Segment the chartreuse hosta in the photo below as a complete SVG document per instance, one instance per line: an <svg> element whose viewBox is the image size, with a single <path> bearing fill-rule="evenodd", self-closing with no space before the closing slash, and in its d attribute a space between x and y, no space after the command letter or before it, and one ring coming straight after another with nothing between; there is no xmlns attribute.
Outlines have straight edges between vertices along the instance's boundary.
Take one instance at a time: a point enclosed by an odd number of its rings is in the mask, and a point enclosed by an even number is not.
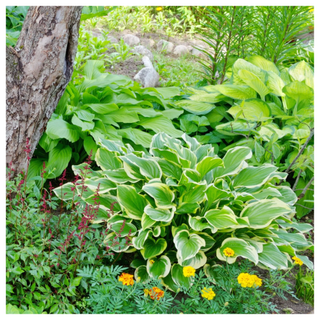
<svg viewBox="0 0 320 320"><path fill-rule="evenodd" d="M278 172L276 167L269 164L257 167L248 165L246 161L252 157L251 149L243 146L230 149L222 159L216 155L211 145L200 145L196 139L183 135L183 142L164 133L159 133L153 137L150 147L150 153L136 151L129 145L101 139L95 158L96 162L100 167L101 171L91 171L84 176L83 165L73 167L75 173L83 176L87 189L84 193L81 188L75 189L80 197L83 204L94 205L96 200L101 203L94 223L101 223L106 221L111 231L105 239L103 245L107 245L115 252L137 252L139 256L131 265L136 268L135 276L144 281L150 277L161 277L165 285L175 291L180 284L189 287L193 279L184 277L182 271L184 266L191 266L196 269L203 267L210 278L213 269L208 259L216 257L220 260L232 263L240 256L250 260L259 266L274 269L287 269L292 262L290 256L298 256L308 267L313 268L307 257L301 256L297 253L313 245L305 239L303 233L311 229L312 225L295 223L290 220L295 214L294 205L297 199L295 194L289 187L277 186L277 182L286 178L286 174ZM57 196L66 199L76 198L73 194L74 184L70 182L54 190ZM230 247L234 252L233 257L225 257L223 250ZM108 218L108 209L113 202L117 202L113 209L114 215ZM99 184L99 197L94 193ZM121 228L121 236L114 240Z"/></svg>

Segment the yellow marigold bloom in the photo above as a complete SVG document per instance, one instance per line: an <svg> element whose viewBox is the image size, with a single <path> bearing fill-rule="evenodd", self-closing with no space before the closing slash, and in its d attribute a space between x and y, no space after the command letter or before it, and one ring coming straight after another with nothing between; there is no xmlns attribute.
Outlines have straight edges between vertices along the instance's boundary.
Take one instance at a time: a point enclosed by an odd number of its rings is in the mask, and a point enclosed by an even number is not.
<svg viewBox="0 0 320 320"><path fill-rule="evenodd" d="M208 300L212 300L216 295L212 289L213 288L208 288L208 290L205 286L202 291L201 289L202 295L202 297L208 299Z"/></svg>
<svg viewBox="0 0 320 320"><path fill-rule="evenodd" d="M195 275L195 269L193 267L189 266L185 267L183 267L183 273L184 277L196 276Z"/></svg>
<svg viewBox="0 0 320 320"><path fill-rule="evenodd" d="M162 11L164 9L161 7L157 7L156 10L158 11Z"/></svg>
<svg viewBox="0 0 320 320"><path fill-rule="evenodd" d="M234 256L234 252L235 253L233 249L232 251L232 249L228 247L224 249L223 252L225 256L230 257Z"/></svg>
<svg viewBox="0 0 320 320"><path fill-rule="evenodd" d="M150 291L149 289L145 289L143 290L144 292L144 296L147 297L149 295Z"/></svg>
<svg viewBox="0 0 320 320"><path fill-rule="evenodd" d="M293 263L298 264L301 266L303 265L303 264L302 260L295 256L292 258L295 262Z"/></svg>
<svg viewBox="0 0 320 320"><path fill-rule="evenodd" d="M150 298L154 300L157 299L155 300L160 300L160 298L164 296L164 291L157 287L153 287L151 290L147 290L149 291Z"/></svg>
<svg viewBox="0 0 320 320"><path fill-rule="evenodd" d="M241 286L245 288L246 287L252 287L254 284L254 280L250 274L246 273L241 273L238 277L237 279L239 284L241 284Z"/></svg>
<svg viewBox="0 0 320 320"><path fill-rule="evenodd" d="M123 284L124 285L132 285L134 284L133 275L131 275L127 273L122 273L118 280L119 282L120 280Z"/></svg>
<svg viewBox="0 0 320 320"><path fill-rule="evenodd" d="M258 276L254 275L251 275L252 278L254 282L254 286L259 286L259 288L262 284L262 278L261 280Z"/></svg>
<svg viewBox="0 0 320 320"><path fill-rule="evenodd" d="M152 266L153 265L155 261L154 260L150 260L149 262Z"/></svg>

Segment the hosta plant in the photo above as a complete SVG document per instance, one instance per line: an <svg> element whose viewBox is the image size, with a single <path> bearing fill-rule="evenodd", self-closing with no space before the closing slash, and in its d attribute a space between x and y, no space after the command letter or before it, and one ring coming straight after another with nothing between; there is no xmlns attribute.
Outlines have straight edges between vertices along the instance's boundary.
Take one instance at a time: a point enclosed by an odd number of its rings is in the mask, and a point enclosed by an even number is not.
<svg viewBox="0 0 320 320"><path fill-rule="evenodd" d="M117 142L100 139L99 146L94 158L102 170L86 172L78 166L74 166L74 172L83 177L86 188L84 192L70 182L56 189L56 195L65 199L72 199L77 191L80 205L101 203L93 223L106 223L111 232L106 236L103 244L115 252L137 252L136 259L132 261L132 267L136 268L135 277L145 281L151 278L162 278L163 283L174 292L180 286L189 287L192 283L192 277L183 276L183 267L189 266L198 269L203 267L209 278L214 278L214 269L207 259L215 258L232 264L241 256L253 262L262 268L285 269L292 263L290 256L297 256L312 269L312 263L306 258L297 253L313 245L305 239L303 233L311 229L312 225L293 223L291 219L295 213L296 194L288 187L276 185L288 175L277 171L277 167L270 164L259 166L249 166L247 162L252 156L251 149L243 146L230 149L222 159L216 155L211 145L200 145L197 140L184 134L182 141L160 132L154 136L148 153L134 150L131 146ZM107 210L112 203L114 213L111 217ZM226 248L232 249L233 254L225 256Z"/></svg>

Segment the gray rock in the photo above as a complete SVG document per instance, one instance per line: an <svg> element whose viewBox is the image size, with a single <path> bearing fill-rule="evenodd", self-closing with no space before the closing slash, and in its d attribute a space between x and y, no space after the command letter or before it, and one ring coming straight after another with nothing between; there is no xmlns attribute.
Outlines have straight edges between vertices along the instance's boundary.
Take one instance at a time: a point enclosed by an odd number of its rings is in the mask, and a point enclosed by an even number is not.
<svg viewBox="0 0 320 320"><path fill-rule="evenodd" d="M157 44L157 50L163 52L171 53L173 50L174 44L171 42L169 42L165 40L160 40Z"/></svg>
<svg viewBox="0 0 320 320"><path fill-rule="evenodd" d="M203 57L205 56L202 51L199 50L195 48L193 48L191 52L192 55L199 57Z"/></svg>
<svg viewBox="0 0 320 320"><path fill-rule="evenodd" d="M194 48L190 45L187 46L187 47L190 53L192 50Z"/></svg>
<svg viewBox="0 0 320 320"><path fill-rule="evenodd" d="M151 60L146 56L145 55L142 59L144 63L145 67L138 72L134 77L134 80L138 81L144 88L151 87L155 87L158 85L159 79L159 75L153 67Z"/></svg>
<svg viewBox="0 0 320 320"><path fill-rule="evenodd" d="M153 60L153 55L150 50L149 50L142 45L139 45L135 47L131 51L135 53L141 54L141 55L149 57L150 60Z"/></svg>
<svg viewBox="0 0 320 320"><path fill-rule="evenodd" d="M114 37L110 35L107 36L107 37L110 42L113 43L118 43L119 41Z"/></svg>
<svg viewBox="0 0 320 320"><path fill-rule="evenodd" d="M136 36L131 34L127 34L123 36L123 39L126 44L132 47L138 45L140 43L140 39Z"/></svg>
<svg viewBox="0 0 320 320"><path fill-rule="evenodd" d="M156 42L152 39L141 39L141 44L147 48L150 49L154 47L155 43Z"/></svg>
<svg viewBox="0 0 320 320"><path fill-rule="evenodd" d="M189 52L188 48L186 47L188 46L183 45L179 45L175 47L173 53L174 54L180 56L184 54L188 54Z"/></svg>

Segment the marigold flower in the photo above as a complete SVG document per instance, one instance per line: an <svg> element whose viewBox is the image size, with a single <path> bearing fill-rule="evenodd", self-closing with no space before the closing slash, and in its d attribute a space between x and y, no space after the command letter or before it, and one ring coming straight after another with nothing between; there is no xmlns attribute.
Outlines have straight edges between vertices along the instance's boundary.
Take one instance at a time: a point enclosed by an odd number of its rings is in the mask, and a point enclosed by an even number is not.
<svg viewBox="0 0 320 320"><path fill-rule="evenodd" d="M150 265L153 265L155 261L153 260L151 260L149 261Z"/></svg>
<svg viewBox="0 0 320 320"><path fill-rule="evenodd" d="M162 7L158 7L157 6L156 11L162 11L164 9Z"/></svg>
<svg viewBox="0 0 320 320"><path fill-rule="evenodd" d="M124 286L125 285L132 285L134 284L133 275L131 275L127 273L122 273L118 280L122 282Z"/></svg>
<svg viewBox="0 0 320 320"><path fill-rule="evenodd" d="M193 267L189 266L185 267L183 267L183 273L184 277L196 276L195 275L195 269Z"/></svg>
<svg viewBox="0 0 320 320"><path fill-rule="evenodd" d="M201 289L202 295L202 297L208 299L208 300L212 300L216 295L212 289L213 288L208 288L208 290L205 286L202 291Z"/></svg>
<svg viewBox="0 0 320 320"><path fill-rule="evenodd" d="M149 294L151 299L153 300L157 299L155 300L160 300L160 298L164 296L164 291L157 287L153 287L152 289L148 290L149 289L144 289L145 296Z"/></svg>
<svg viewBox="0 0 320 320"><path fill-rule="evenodd" d="M291 259L293 259L295 264L299 264L301 267L303 264L302 260L295 256Z"/></svg>
<svg viewBox="0 0 320 320"><path fill-rule="evenodd" d="M241 286L245 288L246 287L252 287L254 284L254 280L250 274L246 273L240 273L240 274L237 279L239 284L241 284Z"/></svg>
<svg viewBox="0 0 320 320"><path fill-rule="evenodd" d="M257 286L259 286L259 288L262 284L262 279L261 279L256 275L251 275L252 280L253 278L254 283L254 287Z"/></svg>
<svg viewBox="0 0 320 320"><path fill-rule="evenodd" d="M228 247L224 249L223 252L225 256L230 257L234 256L235 253L233 249L232 251L232 249Z"/></svg>

